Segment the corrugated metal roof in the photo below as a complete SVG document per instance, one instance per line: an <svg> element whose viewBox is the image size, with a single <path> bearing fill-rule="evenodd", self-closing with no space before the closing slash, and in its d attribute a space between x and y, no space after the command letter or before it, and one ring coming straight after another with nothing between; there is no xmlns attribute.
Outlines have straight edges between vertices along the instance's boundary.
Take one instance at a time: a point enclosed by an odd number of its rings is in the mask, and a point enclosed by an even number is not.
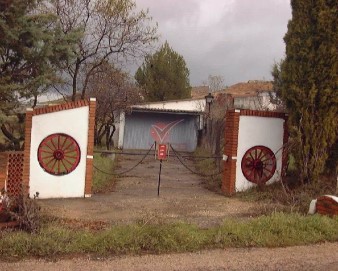
<svg viewBox="0 0 338 271"><path fill-rule="evenodd" d="M195 111L172 109L154 108L146 108L132 107L132 111L137 112L148 112L165 113L173 113L180 114L195 115L199 115L203 113L200 111Z"/></svg>
<svg viewBox="0 0 338 271"><path fill-rule="evenodd" d="M189 98L185 99L171 100L161 101L149 102L145 102L140 104L136 104L132 106L142 107L147 105L160 104L174 103L176 102L178 103L183 102L196 101L203 100L206 98L202 97L198 97L200 98Z"/></svg>

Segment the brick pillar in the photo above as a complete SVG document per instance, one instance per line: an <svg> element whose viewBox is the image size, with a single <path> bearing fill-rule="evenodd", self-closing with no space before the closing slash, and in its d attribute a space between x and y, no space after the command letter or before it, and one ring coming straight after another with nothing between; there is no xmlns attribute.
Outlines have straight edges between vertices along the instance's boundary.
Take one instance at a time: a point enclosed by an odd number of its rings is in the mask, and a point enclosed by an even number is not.
<svg viewBox="0 0 338 271"><path fill-rule="evenodd" d="M236 171L237 156L238 140L239 126L240 110L230 110L226 112L225 129L225 142L224 153L227 157L227 159L224 163L224 172L222 184L221 188L223 193L227 195L231 195L235 193Z"/></svg>
<svg viewBox="0 0 338 271"><path fill-rule="evenodd" d="M96 99L94 98L90 98L89 103L89 115L88 134L87 153L86 162L86 166L85 187L85 197L90 197L92 193L92 189L93 167L93 162L94 140L94 131L95 119L96 103Z"/></svg>
<svg viewBox="0 0 338 271"><path fill-rule="evenodd" d="M8 168L8 154L3 152L4 153L0 153L0 192L2 189L6 189L6 183Z"/></svg>
<svg viewBox="0 0 338 271"><path fill-rule="evenodd" d="M26 111L25 130L24 152L23 170L22 179L23 185L23 189L27 189L25 192L26 194L29 193L30 169L30 160L31 140L32 120L32 119L34 112L32 108L28 108Z"/></svg>

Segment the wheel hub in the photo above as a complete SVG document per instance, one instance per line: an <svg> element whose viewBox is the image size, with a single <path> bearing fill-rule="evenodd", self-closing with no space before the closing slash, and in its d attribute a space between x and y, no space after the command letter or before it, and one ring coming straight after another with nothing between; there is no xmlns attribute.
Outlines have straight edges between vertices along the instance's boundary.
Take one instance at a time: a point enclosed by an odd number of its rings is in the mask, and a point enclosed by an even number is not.
<svg viewBox="0 0 338 271"><path fill-rule="evenodd" d="M53 154L54 158L57 160L62 160L64 157L64 152L61 150L55 150Z"/></svg>

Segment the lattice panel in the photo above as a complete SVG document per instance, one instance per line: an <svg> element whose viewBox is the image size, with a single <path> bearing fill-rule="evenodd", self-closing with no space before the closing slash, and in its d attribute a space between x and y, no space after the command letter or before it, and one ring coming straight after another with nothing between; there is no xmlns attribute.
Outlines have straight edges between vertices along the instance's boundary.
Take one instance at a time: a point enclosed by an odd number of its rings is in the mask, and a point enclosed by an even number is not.
<svg viewBox="0 0 338 271"><path fill-rule="evenodd" d="M22 152L10 152L8 156L8 167L7 188L8 195L17 196L22 192L22 177L23 169L24 153Z"/></svg>

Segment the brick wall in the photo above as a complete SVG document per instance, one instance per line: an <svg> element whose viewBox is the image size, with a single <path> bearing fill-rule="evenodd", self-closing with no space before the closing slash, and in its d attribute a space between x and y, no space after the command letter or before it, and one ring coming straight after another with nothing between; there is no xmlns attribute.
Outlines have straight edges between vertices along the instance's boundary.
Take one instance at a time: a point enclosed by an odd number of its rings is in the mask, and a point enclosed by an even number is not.
<svg viewBox="0 0 338 271"><path fill-rule="evenodd" d="M222 184L221 188L224 194L228 195L232 195L235 191L236 169L237 156L238 140L239 126L240 110L230 110L226 112L225 129L225 139L224 154L228 157L224 164L224 172Z"/></svg>
<svg viewBox="0 0 338 271"><path fill-rule="evenodd" d="M89 119L88 140L87 150L86 167L85 188L85 197L91 196L92 190L93 167L93 161L94 141L94 130L95 120L96 104L96 100L94 99L90 99L89 104Z"/></svg>
<svg viewBox="0 0 338 271"><path fill-rule="evenodd" d="M88 100L77 100L79 101L69 102L65 103L56 105L50 105L45 107L37 108L33 110L33 115L37 115L44 114L61 111L71 109L72 109L90 105L90 101Z"/></svg>
<svg viewBox="0 0 338 271"><path fill-rule="evenodd" d="M226 195L231 195L235 193L236 177L236 172L237 154L238 146L239 124L240 116L253 116L273 118L281 118L285 120L284 124L283 145L284 147L288 141L287 116L285 113L275 112L269 111L247 110L239 110L234 109L226 111L225 130L225 139L224 154L228 157L224 164L224 171L222 183L222 192ZM282 174L285 174L287 163L288 156L287 149L283 147L282 160Z"/></svg>
<svg viewBox="0 0 338 271"><path fill-rule="evenodd" d="M4 187L5 189L5 185L7 176L7 173L8 157L7 153L0 153L0 192Z"/></svg>
<svg viewBox="0 0 338 271"><path fill-rule="evenodd" d="M23 171L23 188L28 190L24 192L29 194L29 186L30 166L30 159L31 139L32 120L33 114L33 109L28 109L26 110L25 131L24 154Z"/></svg>
<svg viewBox="0 0 338 271"><path fill-rule="evenodd" d="M317 197L316 208L316 212L320 214L334 216L334 215L338 215L338 202L332 198L328 196L322 196L318 198Z"/></svg>

